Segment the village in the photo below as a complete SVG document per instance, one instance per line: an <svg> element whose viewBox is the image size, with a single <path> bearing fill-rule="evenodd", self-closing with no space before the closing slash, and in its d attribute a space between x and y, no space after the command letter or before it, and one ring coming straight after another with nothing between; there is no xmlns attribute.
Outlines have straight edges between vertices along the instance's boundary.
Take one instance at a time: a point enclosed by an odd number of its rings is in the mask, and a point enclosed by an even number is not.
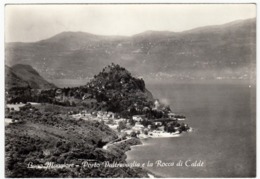
<svg viewBox="0 0 260 179"><path fill-rule="evenodd" d="M171 137L175 137L179 136L182 132L187 131L193 130L186 124L180 122L185 120L184 116L173 113L172 112L168 113L168 118L149 119L144 115L133 115L132 118L128 119L122 117L118 114L112 112L104 111L94 111L90 112L87 110L81 110L80 112L76 113L72 111L67 112L67 116L75 119L76 120L88 120L97 121L106 125L116 132L122 138L129 138L133 137L142 138L148 138ZM8 104L6 108L12 109L19 112L19 108L26 104L19 103L21 104ZM18 121L6 118L4 123L8 124L14 122ZM40 105L40 103L29 103L35 106Z"/></svg>
<svg viewBox="0 0 260 179"><path fill-rule="evenodd" d="M177 122L185 120L185 116L178 115L171 113L168 114L169 118L159 119L155 119L151 120L147 119L145 115L136 115L132 116L132 119L128 119L120 117L121 116L112 112L102 111L86 112L88 111L84 110L77 114L73 114L68 112L72 117L76 119L91 120L95 120L105 124L115 131L120 135L118 136L123 136L127 138L130 137L146 138L173 137L179 136L183 131L191 130L187 124L180 124ZM174 125L170 131L166 129L169 123Z"/></svg>

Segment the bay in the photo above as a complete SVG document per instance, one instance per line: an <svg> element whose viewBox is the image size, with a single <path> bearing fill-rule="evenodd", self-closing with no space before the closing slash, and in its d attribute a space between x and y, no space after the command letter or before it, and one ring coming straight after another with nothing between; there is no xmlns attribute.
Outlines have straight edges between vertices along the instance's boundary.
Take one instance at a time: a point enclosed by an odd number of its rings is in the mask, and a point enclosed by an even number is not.
<svg viewBox="0 0 260 179"><path fill-rule="evenodd" d="M160 176L167 177L254 177L256 174L256 106L256 89L255 85L248 82L233 81L229 82L175 83L147 84L147 88L152 92L152 94L163 102L170 105L172 110L177 113L185 115L187 118L186 122L193 128L192 132L183 134L179 137L152 139L143 140L143 145L132 147L131 151L127 152L127 161L131 162L135 161L141 163L154 163L159 160L166 162L173 162L184 161L183 166L159 167L147 167L147 169ZM184 162L189 161L200 161L204 162L203 167L186 167Z"/></svg>

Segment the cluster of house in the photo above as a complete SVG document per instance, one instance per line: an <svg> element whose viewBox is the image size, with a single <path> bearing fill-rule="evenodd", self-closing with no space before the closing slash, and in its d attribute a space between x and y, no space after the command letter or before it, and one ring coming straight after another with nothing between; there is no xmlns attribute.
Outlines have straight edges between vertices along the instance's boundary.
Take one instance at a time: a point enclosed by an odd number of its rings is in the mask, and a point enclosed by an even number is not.
<svg viewBox="0 0 260 179"><path fill-rule="evenodd" d="M185 118L186 117L179 115L175 115L177 114L170 112L172 113L168 113L168 118L166 119L154 120L157 122L156 125L158 124L162 124L161 123L160 121L167 120L167 119L172 121L174 120L178 121L180 120L184 120ZM132 117L134 121L139 122L140 122L146 119L146 116L144 115L135 115Z"/></svg>
<svg viewBox="0 0 260 179"><path fill-rule="evenodd" d="M104 122L107 125L113 130L117 130L119 126L119 123L122 122L125 124L125 127L120 131L130 135L132 132L141 133L147 133L152 130L151 129L151 124L146 127L140 123L144 120L147 120L145 116L146 115L135 115L131 118L135 121L135 125L133 127L129 122L129 120L120 117L119 115L112 112L102 111L95 111L91 113L90 113L85 110L84 110L77 114L72 114L72 117L79 119L80 118L86 120L96 120L100 122ZM175 120L179 120L174 116L177 116L173 113L170 113L168 119L162 119L154 120L154 124L158 126L157 131L164 131L164 126L162 125L162 121L168 120L172 121Z"/></svg>
<svg viewBox="0 0 260 179"><path fill-rule="evenodd" d="M126 119L120 117L119 115L112 112L102 111L95 111L91 112L91 113L85 110L83 110L79 113L75 114L73 114L69 112L69 116L70 114L73 118L80 119L80 118L84 120L95 120L100 122L104 122L106 124L110 127L114 129L116 129L117 128L120 121L126 121Z"/></svg>
<svg viewBox="0 0 260 179"><path fill-rule="evenodd" d="M74 112L68 112L69 115L73 115L71 116L75 118L90 119L92 119L99 120L97 119L104 120L115 119L119 119L120 117L120 116L112 112L100 111L95 112L97 111L95 111L91 113L90 114L87 110L83 110L79 113L75 114L72 113Z"/></svg>
<svg viewBox="0 0 260 179"><path fill-rule="evenodd" d="M149 125L146 127L145 127L140 123L144 120L147 120L145 116L146 115L136 115L131 118L135 121L135 125L129 130L126 129L122 131L128 133L131 133L132 131L136 132L140 132L141 134L146 132L147 133L152 131L156 133L157 132L161 133L162 132L163 132L165 127L163 126L163 122L168 121L170 122L171 121L185 120L185 117L180 115L177 115L173 113L169 113L168 116L170 118L164 119L157 119L153 120L153 124L159 127L154 131L152 130L151 125ZM173 128L177 131L179 130L179 127L177 127ZM185 125L186 127L186 124Z"/></svg>

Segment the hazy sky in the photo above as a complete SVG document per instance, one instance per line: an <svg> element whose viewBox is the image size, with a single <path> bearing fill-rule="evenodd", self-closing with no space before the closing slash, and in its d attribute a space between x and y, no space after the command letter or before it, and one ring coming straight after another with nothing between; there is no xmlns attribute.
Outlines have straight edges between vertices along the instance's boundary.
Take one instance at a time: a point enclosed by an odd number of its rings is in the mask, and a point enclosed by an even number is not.
<svg viewBox="0 0 260 179"><path fill-rule="evenodd" d="M197 27L209 25L221 24L240 19L252 18L256 16L256 8L254 4L191 4L170 4L159 5L157 4L143 5L73 5L7 5L5 8L5 42L22 41L20 42L36 41L48 38L63 31L80 31L103 35L133 35L148 30L162 30L175 31L175 32L187 30Z"/></svg>

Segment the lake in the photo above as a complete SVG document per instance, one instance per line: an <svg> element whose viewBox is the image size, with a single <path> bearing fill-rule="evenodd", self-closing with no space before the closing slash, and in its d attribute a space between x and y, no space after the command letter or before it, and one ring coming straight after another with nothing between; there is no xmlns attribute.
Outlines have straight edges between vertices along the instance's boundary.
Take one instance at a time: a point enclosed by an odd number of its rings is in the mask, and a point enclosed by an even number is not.
<svg viewBox="0 0 260 179"><path fill-rule="evenodd" d="M194 83L162 84L146 84L147 88L153 93L154 97L159 99L165 103L170 104L172 111L184 115L188 118L185 122L194 129L192 132L183 134L179 137L154 139L149 139L143 140L143 145L132 147L131 151L127 152L127 161L130 162L136 161L142 163L148 162L153 163L159 160L166 162L173 162L184 161L183 166L159 167L154 166L146 168L159 176L168 177L254 177L256 174L256 86L245 82L234 81L236 82L202 82L198 84ZM204 163L203 167L189 167L185 166L185 161L200 161Z"/></svg>

